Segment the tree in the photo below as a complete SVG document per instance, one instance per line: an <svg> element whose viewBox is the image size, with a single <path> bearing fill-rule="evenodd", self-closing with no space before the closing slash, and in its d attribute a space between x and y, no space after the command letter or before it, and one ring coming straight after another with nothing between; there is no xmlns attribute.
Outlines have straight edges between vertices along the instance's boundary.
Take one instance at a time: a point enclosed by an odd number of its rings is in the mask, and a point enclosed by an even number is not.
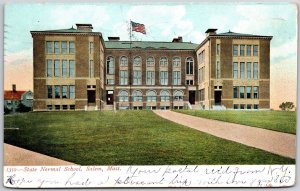
<svg viewBox="0 0 300 191"><path fill-rule="evenodd" d="M293 102L282 102L279 106L280 109L284 111L288 111L292 110L295 106Z"/></svg>

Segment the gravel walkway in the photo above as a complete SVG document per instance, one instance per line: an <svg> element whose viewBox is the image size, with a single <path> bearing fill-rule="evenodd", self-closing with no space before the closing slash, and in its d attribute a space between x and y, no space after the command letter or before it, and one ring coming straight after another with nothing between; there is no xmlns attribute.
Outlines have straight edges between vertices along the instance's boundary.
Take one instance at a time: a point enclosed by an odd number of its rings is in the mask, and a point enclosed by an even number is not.
<svg viewBox="0 0 300 191"><path fill-rule="evenodd" d="M48 156L35 152L31 151L18 147L7 144L4 143L4 166L58 166L71 165L75 165L75 164L52 157Z"/></svg>
<svg viewBox="0 0 300 191"><path fill-rule="evenodd" d="M182 125L187 126L212 135L225 139L237 142L246 145L264 150L273 153L295 159L296 153L296 136L292 134L277 132L275 131L252 127L244 125L236 124L214 120L206 119L202 118L179 113L167 110L155 110L154 113L164 118Z"/></svg>

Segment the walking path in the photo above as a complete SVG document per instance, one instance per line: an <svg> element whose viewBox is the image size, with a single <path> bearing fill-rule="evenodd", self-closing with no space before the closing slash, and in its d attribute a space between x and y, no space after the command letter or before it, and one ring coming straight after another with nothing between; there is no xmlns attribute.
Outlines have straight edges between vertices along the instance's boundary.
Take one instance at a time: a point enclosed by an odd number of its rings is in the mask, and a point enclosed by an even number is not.
<svg viewBox="0 0 300 191"><path fill-rule="evenodd" d="M198 130L221 138L233 141L253 147L261 149L269 152L288 157L295 159L296 153L296 136L291 134L278 132L270 130L243 125L202 118L179 113L167 110L154 110L154 113L164 118L169 120Z"/></svg>
<svg viewBox="0 0 300 191"><path fill-rule="evenodd" d="M52 157L48 156L35 152L31 151L4 143L4 166L57 166L72 165L76 165L73 163L65 161Z"/></svg>

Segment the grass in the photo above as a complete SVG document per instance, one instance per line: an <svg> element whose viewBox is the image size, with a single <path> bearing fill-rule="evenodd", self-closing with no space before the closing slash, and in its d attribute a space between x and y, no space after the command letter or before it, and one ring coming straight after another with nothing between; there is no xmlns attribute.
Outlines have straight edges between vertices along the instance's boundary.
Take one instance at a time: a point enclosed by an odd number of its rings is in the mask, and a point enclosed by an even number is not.
<svg viewBox="0 0 300 191"><path fill-rule="evenodd" d="M182 113L194 116L223 121L228 122L240 124L272 130L282 132L293 134L296 134L296 112L280 111L228 111L230 110L224 111L211 111L189 110L176 110L176 112Z"/></svg>
<svg viewBox="0 0 300 191"><path fill-rule="evenodd" d="M161 118L150 111L118 111L117 113L106 111L101 112L52 112L28 113L23 115L5 116L5 128L19 128L19 130L8 129L4 130L4 141L7 143L79 164L84 165L155 165L214 164L294 164L295 160L283 157L260 150L212 136L198 131L169 121Z"/></svg>

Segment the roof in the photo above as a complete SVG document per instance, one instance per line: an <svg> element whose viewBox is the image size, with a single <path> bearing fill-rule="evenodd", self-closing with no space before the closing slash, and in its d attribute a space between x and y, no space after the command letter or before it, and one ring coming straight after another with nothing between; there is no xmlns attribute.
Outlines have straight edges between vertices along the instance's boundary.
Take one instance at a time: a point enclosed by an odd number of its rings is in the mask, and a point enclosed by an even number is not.
<svg viewBox="0 0 300 191"><path fill-rule="evenodd" d="M19 91L5 90L4 93L4 100L21 100L22 95L26 92L28 91Z"/></svg>
<svg viewBox="0 0 300 191"><path fill-rule="evenodd" d="M235 37L267 37L272 38L272 36L268 36L256 35L251 34L237 33L229 31L230 32L221 33L210 35L211 36L220 36Z"/></svg>
<svg viewBox="0 0 300 191"><path fill-rule="evenodd" d="M29 31L32 33L97 33L102 34L99 32L93 32L89 30L77 29L73 28L73 25L71 28L65 29L48 30L40 31Z"/></svg>
<svg viewBox="0 0 300 191"><path fill-rule="evenodd" d="M105 47L108 49L127 49L134 48L153 49L161 49L180 50L193 50L199 45L189 42L160 42L142 41L105 41ZM131 48L130 46L131 43Z"/></svg>

